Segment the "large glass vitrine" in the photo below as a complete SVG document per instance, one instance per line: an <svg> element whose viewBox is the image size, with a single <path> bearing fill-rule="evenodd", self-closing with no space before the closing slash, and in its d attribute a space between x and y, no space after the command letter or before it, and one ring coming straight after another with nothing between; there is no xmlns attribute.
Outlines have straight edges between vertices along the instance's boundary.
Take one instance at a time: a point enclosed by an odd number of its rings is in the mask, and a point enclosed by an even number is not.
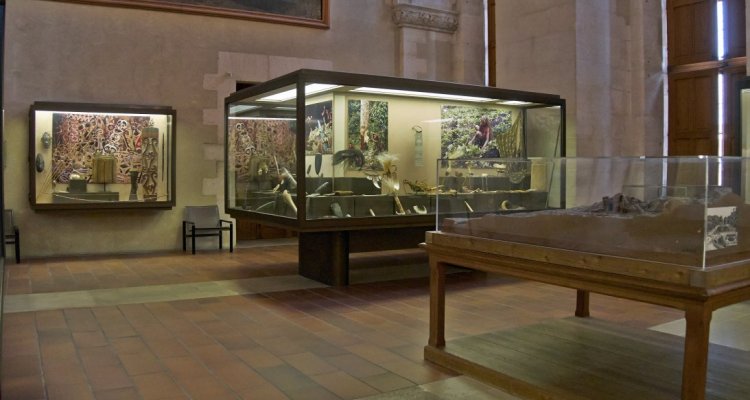
<svg viewBox="0 0 750 400"><path fill-rule="evenodd" d="M226 209L231 215L300 231L301 253L317 231L321 235L312 247L341 240L346 253L367 243L390 241L389 230L400 229L396 245L415 245L424 239L424 232L434 224L438 192L462 192L469 187L486 191L530 191L530 178L510 168L486 176L469 170L458 174L449 171L437 181L435 160L441 158L455 159L457 168L465 158L506 158L522 161L532 157L565 156L565 101L555 95L449 83L326 71L301 70L235 93L226 99ZM369 232L364 238L363 230L383 233L375 241ZM411 239L403 239L412 231Z"/></svg>
<svg viewBox="0 0 750 400"><path fill-rule="evenodd" d="M434 160L439 158L500 157L506 158L549 157L564 155L564 101L557 96L454 84L321 71L303 70L236 93L226 100L227 209L230 213L245 214L299 229L350 226L378 221L389 224L434 212L434 195L448 187L455 189L457 180L448 173L439 183L434 181L435 171ZM516 187L511 171L489 176L471 176L493 187Z"/></svg>

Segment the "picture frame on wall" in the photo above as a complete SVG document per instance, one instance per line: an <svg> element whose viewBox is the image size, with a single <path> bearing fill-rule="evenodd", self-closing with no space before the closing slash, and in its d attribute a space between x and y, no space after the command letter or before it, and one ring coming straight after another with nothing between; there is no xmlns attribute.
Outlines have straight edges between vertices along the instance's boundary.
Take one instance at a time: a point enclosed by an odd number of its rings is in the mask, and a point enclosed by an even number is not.
<svg viewBox="0 0 750 400"><path fill-rule="evenodd" d="M118 7L147 9L151 10L178 12L193 14L233 18L303 26L324 29L329 29L329 0L245 0L241 1L231 0L47 0L52 1Z"/></svg>

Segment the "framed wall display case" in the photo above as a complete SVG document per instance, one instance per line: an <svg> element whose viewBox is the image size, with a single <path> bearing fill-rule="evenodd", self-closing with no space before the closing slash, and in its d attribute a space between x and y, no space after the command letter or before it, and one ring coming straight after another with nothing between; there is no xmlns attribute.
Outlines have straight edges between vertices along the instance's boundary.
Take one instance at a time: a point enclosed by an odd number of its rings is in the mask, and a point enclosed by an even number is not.
<svg viewBox="0 0 750 400"><path fill-rule="evenodd" d="M564 156L565 132L565 102L560 96L450 83L314 70L301 70L235 93L226 99L226 209L231 215L300 231L301 274L329 283L346 283L346 260L350 251L369 250L372 243L381 246L415 246L424 239L424 232L434 225L438 192L464 192L465 178L482 180L484 191L528 189L529 179L514 180L507 171L490 176L446 174L435 181L436 171L434 160L443 157L458 159L473 157L525 159L529 157ZM320 266L306 265L315 259L334 259L334 271L323 271ZM480 190L479 184L467 183L474 190ZM317 253L322 257L310 257L310 252Z"/></svg>
<svg viewBox="0 0 750 400"><path fill-rule="evenodd" d="M735 122L740 136L739 142L740 144L740 155L744 157L750 157L750 77L746 77L738 82L737 87L738 92L737 101L738 109L736 111L737 118Z"/></svg>
<svg viewBox="0 0 750 400"><path fill-rule="evenodd" d="M175 136L176 112L171 107L155 106L107 105L77 103L36 102L30 107L29 140L30 189L29 198L32 208L37 210L58 209L172 208L175 203Z"/></svg>
<svg viewBox="0 0 750 400"><path fill-rule="evenodd" d="M568 397L568 388L576 387L575 397L598 398L600 394L560 380L559 385L540 386L519 377L513 368L500 368L488 361L494 353L487 351L487 358L470 356L476 343L468 339L454 346L444 338L445 265L454 265L577 289L576 317L589 316L589 291L684 310L686 319L682 387L677 382L666 397L688 399L703 399L707 391L725 398L742 397L747 388L727 389L725 383L706 382L709 329L712 311L750 298L750 157L659 157L655 158L541 158L528 160L532 190L547 192L545 204L495 198L489 201L475 197L466 199L467 204L457 204L451 196L437 195L439 205L446 198L450 206L438 207L435 231L428 232L424 246L430 256L431 278L431 307L430 340L424 352L427 359L466 374L487 377L495 384L514 382L515 389L535 395L554 392L556 397ZM632 388L633 393L623 393L623 398L655 398L664 396L666 392L647 393L648 379L640 386L627 376L628 383L621 386ZM506 161L471 160L475 173L490 173ZM589 379L585 374L573 373L566 376L576 383ZM748 373L750 365L745 362L737 374ZM439 172L449 168L447 162L438 162ZM594 367L591 374L608 374ZM664 376L659 372L651 371L650 376ZM538 366L541 375L545 374L544 366ZM464 216L455 212L463 206ZM683 352L674 351L678 361ZM677 370L682 366L678 364L668 367ZM610 358L606 365L615 365Z"/></svg>

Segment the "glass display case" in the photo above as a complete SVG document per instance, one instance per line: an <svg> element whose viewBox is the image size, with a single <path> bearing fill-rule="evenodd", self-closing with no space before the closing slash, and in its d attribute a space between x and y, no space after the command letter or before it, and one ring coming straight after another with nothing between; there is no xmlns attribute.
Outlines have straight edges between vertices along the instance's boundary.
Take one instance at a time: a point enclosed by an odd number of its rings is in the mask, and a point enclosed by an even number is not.
<svg viewBox="0 0 750 400"><path fill-rule="evenodd" d="M316 70L301 70L232 94L225 101L226 129L225 195L226 211L233 216L294 230L299 233L300 275L329 284L342 285L348 284L348 257L350 252L371 251L415 247L424 240L426 231L434 227L438 193L459 183L449 177L434 183L436 171L433 160L443 157L455 159L505 157L520 158L565 156L565 102L559 96L459 84ZM512 189L523 182L511 182L507 176L484 178L485 186Z"/></svg>
<svg viewBox="0 0 750 400"><path fill-rule="evenodd" d="M360 227L420 225L433 226L437 201L436 194L444 190L461 189L454 175L435 183L435 158L545 157L564 156L565 130L565 102L560 96L467 85L325 71L301 70L235 93L226 99L226 206L228 213L299 230L344 230ZM504 175L474 176L470 186L512 189L522 184Z"/></svg>
<svg viewBox="0 0 750 400"><path fill-rule="evenodd" d="M676 374L671 385L649 394L642 387L654 388L651 378L665 374L651 372L626 379L621 386L638 389L621 398L660 398L705 399L716 393L716 381L709 379L709 349L713 352L711 321L715 310L750 300L750 157L659 157L655 158L545 158L528 160L528 185L521 190L546 193L544 203L512 198L500 191L439 193L436 230L427 232L422 248L428 253L430 269L430 301L429 340L424 352L426 360L481 380L538 397L580 396L579 383L591 376L607 380L612 371L619 373L630 360L613 360L611 350L590 343L619 343L625 336L637 338L628 351L643 345L639 352L658 352L660 360L667 357L675 361L668 369L682 372L681 387ZM454 266L576 290L567 297L556 292L556 298L575 299L574 318L545 321L544 327L524 326L521 331L513 328L446 341L446 288L446 270ZM682 311L683 320L678 321L682 338L665 347L664 336L655 336L653 330L622 332L616 323L586 320L600 311L590 306L597 300L592 293L649 303ZM560 340L539 340L535 335L549 339L551 330L566 331L575 355L570 358L571 369L580 363L580 349L585 349L588 366L572 375L565 368L562 385L548 386L550 371L559 369L542 356L538 364L514 368L532 352L560 355ZM513 160L465 160L461 167L487 176L511 167ZM456 163L438 162L439 176L456 173ZM583 397L596 399L601 388L601 384ZM725 396L743 398L742 388ZM588 367L597 363L604 368L593 372ZM517 345L510 357L506 343ZM539 371L540 378L530 376L529 371ZM668 347L674 351L668 355L662 351ZM532 335L533 340L518 340ZM483 201L492 194L492 201Z"/></svg>
<svg viewBox="0 0 750 400"><path fill-rule="evenodd" d="M73 103L36 102L31 106L29 129L30 201L32 209L162 208L172 208L175 203L175 136L176 112L170 107L150 106L108 105Z"/></svg>
<svg viewBox="0 0 750 400"><path fill-rule="evenodd" d="M472 170L475 176L494 176L502 170L521 169L525 171L524 186L518 190L484 190L481 180L469 180L462 191L438 193L437 230L446 233L523 243L583 252L631 258L698 268L706 268L746 258L750 253L749 158L733 157L658 157L654 158L535 158L524 160L524 168L513 167L517 160L463 160L459 170L454 163L442 159L438 164L438 177Z"/></svg>

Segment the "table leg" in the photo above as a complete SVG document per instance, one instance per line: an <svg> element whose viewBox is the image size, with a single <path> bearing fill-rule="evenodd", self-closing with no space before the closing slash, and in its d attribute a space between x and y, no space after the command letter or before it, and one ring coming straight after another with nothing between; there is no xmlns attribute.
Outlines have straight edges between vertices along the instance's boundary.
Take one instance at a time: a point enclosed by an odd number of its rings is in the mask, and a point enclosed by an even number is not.
<svg viewBox="0 0 750 400"><path fill-rule="evenodd" d="M445 334L444 336L445 327L445 264L437 261L430 257L430 324L429 345L435 347L445 347Z"/></svg>
<svg viewBox="0 0 750 400"><path fill-rule="evenodd" d="M711 310L703 304L689 305L686 309L685 314L686 320L685 347L683 365L682 390L682 400L701 400L705 399L709 342L710 323L712 314Z"/></svg>
<svg viewBox="0 0 750 400"><path fill-rule="evenodd" d="M576 307L575 316L580 317L590 317L589 305L590 307L590 292L578 289L577 288L576 295Z"/></svg>

